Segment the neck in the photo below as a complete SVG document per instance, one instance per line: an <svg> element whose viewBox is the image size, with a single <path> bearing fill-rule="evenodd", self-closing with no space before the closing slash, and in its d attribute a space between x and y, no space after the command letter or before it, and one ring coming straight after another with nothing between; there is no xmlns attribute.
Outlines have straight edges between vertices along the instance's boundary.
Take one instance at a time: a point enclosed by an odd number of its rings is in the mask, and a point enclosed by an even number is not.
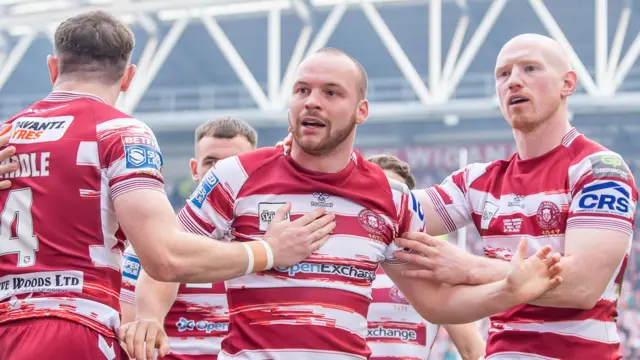
<svg viewBox="0 0 640 360"><path fill-rule="evenodd" d="M523 160L534 158L542 155L550 151L560 145L564 136L571 128L569 123L566 109L559 109L557 114L553 116L531 131L521 131L513 128L513 131L520 159Z"/></svg>
<svg viewBox="0 0 640 360"><path fill-rule="evenodd" d="M312 171L324 173L337 173L346 168L349 163L352 151L352 146L343 146L349 141L346 141L327 154L318 156L306 153L295 141L293 141L291 151L292 158L301 166Z"/></svg>
<svg viewBox="0 0 640 360"><path fill-rule="evenodd" d="M74 80L68 80L64 81L57 81L53 86L53 91L65 91L83 93L99 97L111 106L115 106L119 93L114 91L113 89L104 85L88 82L81 82Z"/></svg>

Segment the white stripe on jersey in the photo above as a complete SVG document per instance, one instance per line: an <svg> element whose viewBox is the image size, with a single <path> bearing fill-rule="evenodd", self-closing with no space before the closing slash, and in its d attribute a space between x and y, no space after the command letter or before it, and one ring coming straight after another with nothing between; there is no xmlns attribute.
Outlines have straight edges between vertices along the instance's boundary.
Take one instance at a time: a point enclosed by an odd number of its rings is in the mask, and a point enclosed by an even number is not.
<svg viewBox="0 0 640 360"><path fill-rule="evenodd" d="M218 356L218 360L240 359L247 360L262 360L266 359L277 360L310 360L314 359L331 360L366 360L366 357L348 354L348 353L313 350L244 350L232 356L221 351Z"/></svg>
<svg viewBox="0 0 640 360"><path fill-rule="evenodd" d="M426 323L425 319L409 306L411 305L394 303L382 303L372 302L369 308L367 318L371 322L402 322L415 324ZM397 309L398 306L406 306L412 310L410 311L399 313Z"/></svg>
<svg viewBox="0 0 640 360"><path fill-rule="evenodd" d="M300 214L305 214L318 208L318 206L313 206L312 203L318 200L310 194L260 194L241 197L236 199L235 209L236 216L249 215L258 215L258 203L280 203L291 202L292 206L297 211L291 215ZM331 207L325 206L328 211L336 215L357 216L364 207L349 200L338 196L332 197L329 195L323 204L333 204Z"/></svg>
<svg viewBox="0 0 640 360"><path fill-rule="evenodd" d="M553 322L549 321L542 323L500 323L504 330L529 331L533 332L550 333L566 336L575 336L586 340L595 341L608 344L615 344L621 342L614 322L589 319L577 321L563 321Z"/></svg>
<svg viewBox="0 0 640 360"><path fill-rule="evenodd" d="M205 355L218 354L221 348L222 337L168 337L171 353L182 355Z"/></svg>
<svg viewBox="0 0 640 360"><path fill-rule="evenodd" d="M343 234L336 235L330 236L327 242L312 255L311 259L318 257L318 258L325 257L349 259L353 262L360 262L364 256L368 260L376 263L384 260L383 252L389 247L379 242L374 241L366 237L354 236ZM374 250L362 251L365 246L371 247ZM374 257L373 254L379 254L379 257Z"/></svg>
<svg viewBox="0 0 640 360"><path fill-rule="evenodd" d="M136 131L145 130L151 133L151 129L143 122L137 119L133 118L118 118L120 119L115 119L103 122L98 124L96 128L97 132L102 132L108 130L113 130L132 127L137 127Z"/></svg>
<svg viewBox="0 0 640 360"><path fill-rule="evenodd" d="M371 358L386 357L395 357L399 359L403 359L407 358L414 359L427 359L429 350L424 348L425 346L413 344L405 343L400 344L396 342L388 343L390 342L384 342L368 341L367 344L372 352ZM400 351L399 347L403 347Z"/></svg>
<svg viewBox="0 0 640 360"><path fill-rule="evenodd" d="M98 147L98 143L95 141L82 141L79 146L77 156L76 164L80 166L94 166L100 169L100 163Z"/></svg>
<svg viewBox="0 0 640 360"><path fill-rule="evenodd" d="M276 320L262 320L261 325L290 325L308 327L310 323L315 326L329 326L333 328L344 330L364 339L364 334L366 334L367 326L366 318L357 313L336 308L332 308L315 305L297 305L275 304L264 304L252 306L244 306L240 312L244 312L263 308L268 311L277 305L278 311L285 313L303 313L313 314L317 317L309 320L306 319L301 322L298 318L284 318ZM233 316L234 312L229 312Z"/></svg>
<svg viewBox="0 0 640 360"><path fill-rule="evenodd" d="M205 305L211 309L210 313L219 313L222 315L226 314L227 302L226 294L178 294L176 298L177 301L181 301L192 304L201 305Z"/></svg>
<svg viewBox="0 0 640 360"><path fill-rule="evenodd" d="M320 281L316 278L307 279L279 278L266 273L256 273L226 281L225 283L227 290L232 289L255 288L259 289L262 288L293 288L297 287L304 288L318 288L342 290L364 296L371 299L371 287L357 286L346 283L344 279L337 279L334 281Z"/></svg>
<svg viewBox="0 0 640 360"><path fill-rule="evenodd" d="M552 246L552 249L564 249L564 244L565 242L564 235L552 236L531 236L531 235L516 233L518 234L509 235L505 236L503 235L487 236L483 237L484 245L485 247L490 246L495 249L510 249L509 255L513 254L517 248L519 243L522 238L527 238L528 245L526 255L527 257L533 255L544 246L548 245Z"/></svg>
<svg viewBox="0 0 640 360"><path fill-rule="evenodd" d="M553 358L526 353L514 352L501 352L501 353L490 356L485 359L488 360L561 360L563 359Z"/></svg>
<svg viewBox="0 0 640 360"><path fill-rule="evenodd" d="M75 314L89 319L93 322L97 322L110 329L114 329L116 335L120 324L120 315L118 311L104 304L81 298L49 298L44 297L40 298L28 298L15 300L13 303L16 309L23 307L31 307L35 310L44 309L49 309L53 311L60 311L71 314Z"/></svg>
<svg viewBox="0 0 640 360"><path fill-rule="evenodd" d="M472 188L468 190L469 201L475 213L482 214L486 202L492 203L497 206L501 210L494 216L508 216L514 214L522 214L526 216L533 216L537 214L539 205L542 201L550 201L559 205L566 205L571 203L571 194L567 193L555 193L551 194L541 193L527 195L518 202L519 206L509 206L509 203L514 201L512 194L504 194L499 198L495 197L490 193Z"/></svg>

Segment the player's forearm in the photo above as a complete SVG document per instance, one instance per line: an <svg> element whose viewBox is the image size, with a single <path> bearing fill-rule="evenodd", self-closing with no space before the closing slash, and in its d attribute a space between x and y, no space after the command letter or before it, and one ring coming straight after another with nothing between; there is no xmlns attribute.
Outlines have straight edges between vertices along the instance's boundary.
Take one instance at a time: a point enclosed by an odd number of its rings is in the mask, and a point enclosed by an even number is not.
<svg viewBox="0 0 640 360"><path fill-rule="evenodd" d="M161 325L169 311L176 298L179 285L178 283L163 282L159 282L153 279L142 270L136 284L136 304L135 319L156 319Z"/></svg>
<svg viewBox="0 0 640 360"><path fill-rule="evenodd" d="M457 349L463 360L478 360L480 357L485 355L485 350L486 344L478 332L476 323L466 323L468 324L450 325L452 324L443 325Z"/></svg>
<svg viewBox="0 0 640 360"><path fill-rule="evenodd" d="M420 314L428 321L439 324L461 324L473 322L497 313L505 311L521 303L516 293L510 290L505 280L482 285L461 285L451 286L443 284L432 294L421 294L422 296L407 297L409 301Z"/></svg>
<svg viewBox="0 0 640 360"><path fill-rule="evenodd" d="M589 269L581 269L575 258L568 256L564 256L561 261L563 266L562 270L560 274L563 279L563 283L557 287L548 291L529 303L533 305L562 308L590 309L594 307L604 290L604 287L598 288L596 281L589 279L590 275Z"/></svg>
<svg viewBox="0 0 640 360"><path fill-rule="evenodd" d="M249 259L247 252L241 243L218 241L182 232L176 232L175 236L167 241L167 256L168 270L163 278L156 280L187 283L207 283L223 281L243 276L247 271Z"/></svg>
<svg viewBox="0 0 640 360"><path fill-rule="evenodd" d="M470 284L479 285L500 281L506 278L509 270L509 262L499 259L488 258L483 256L475 256L474 254L472 264L470 264L470 271L469 278Z"/></svg>

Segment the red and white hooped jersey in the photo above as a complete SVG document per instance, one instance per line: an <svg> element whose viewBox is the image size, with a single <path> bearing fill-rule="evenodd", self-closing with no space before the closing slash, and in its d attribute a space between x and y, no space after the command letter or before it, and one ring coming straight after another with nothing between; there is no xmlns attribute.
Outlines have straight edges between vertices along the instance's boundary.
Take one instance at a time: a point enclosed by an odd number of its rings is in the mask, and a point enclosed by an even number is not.
<svg viewBox="0 0 640 360"><path fill-rule="evenodd" d="M287 202L293 204L287 220L294 220L318 207L323 207L336 215L337 226L326 244L303 262L290 267L279 267L231 280L226 282L230 316L229 334L223 341L219 358L268 359L282 360L315 358L328 360L341 359L367 359L370 354L366 341L367 324L366 317L371 299L371 286L380 261L396 262L393 253L399 249L393 242L397 233L424 230L424 217L417 201L405 185L389 181L379 167L366 161L355 151L346 169L334 174L317 173L303 168L278 148L264 148L256 151L219 161L200 183L178 216L183 227L191 232L229 241L245 241L262 238L276 211Z"/></svg>
<svg viewBox="0 0 640 360"><path fill-rule="evenodd" d="M586 228L609 229L629 234L629 247L631 242L638 195L634 179L623 159L618 155L571 129L564 137L560 146L537 158L520 161L516 153L509 160L480 164L472 164L448 177L443 183L426 190L448 230L452 231L473 223L483 238L485 255L489 257L509 260L523 235L529 239L529 256L544 245L551 245L555 252L564 253L565 232L571 229ZM615 321L617 314L616 307L628 255L621 262L596 306L589 310L543 307L524 304L491 317L492 323L487 344L487 359L620 359L619 339Z"/></svg>
<svg viewBox="0 0 640 360"><path fill-rule="evenodd" d="M372 300L367 317L368 322L367 343L372 352L370 360L427 360L438 332L440 326L428 322L418 314L416 310L411 306L403 295L380 267L373 283Z"/></svg>
<svg viewBox="0 0 640 360"><path fill-rule="evenodd" d="M165 319L164 328L169 338L171 353L162 358L168 360L215 360L220 350L222 340L228 331L229 316L224 282L210 284L180 284L176 300L170 309ZM125 248L123 270L123 280L121 296L121 301L135 304L135 286L141 270L141 265L132 247Z"/></svg>
<svg viewBox="0 0 640 360"><path fill-rule="evenodd" d="M106 336L114 337L119 323L122 251L124 247L124 233L119 229L112 201L119 195L137 189L152 189L165 192L161 172L163 160L153 132L146 125L106 104L100 99L90 95L65 92L55 92L7 121L2 132L11 133L10 143L16 147L16 155L11 158L19 163L19 170L0 177L12 181L11 190L0 192L1 221L0 236L0 323L21 319L53 316L71 320L87 326Z"/></svg>

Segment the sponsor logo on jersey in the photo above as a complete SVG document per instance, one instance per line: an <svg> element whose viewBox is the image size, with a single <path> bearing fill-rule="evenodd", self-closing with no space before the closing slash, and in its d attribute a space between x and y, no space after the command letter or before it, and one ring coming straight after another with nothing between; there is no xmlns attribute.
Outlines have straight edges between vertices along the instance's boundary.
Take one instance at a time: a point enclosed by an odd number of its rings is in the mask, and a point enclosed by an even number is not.
<svg viewBox="0 0 640 360"><path fill-rule="evenodd" d="M137 256L129 254L124 254L124 260L122 273L124 277L133 280L137 280L139 276L141 268L140 262Z"/></svg>
<svg viewBox="0 0 640 360"><path fill-rule="evenodd" d="M203 320L199 321L192 320L181 317L177 323L176 321L176 326L179 332L190 331L198 331L203 332L207 334L214 332L228 332L228 322L212 322Z"/></svg>
<svg viewBox="0 0 640 360"><path fill-rule="evenodd" d="M207 173L203 179L201 180L189 199L190 202L195 206L200 209L203 205L207 197L215 187L219 184L219 180L215 174L213 169L210 169Z"/></svg>
<svg viewBox="0 0 640 360"><path fill-rule="evenodd" d="M393 301L404 304L409 304L409 303L406 298L398 288L394 285L393 284L389 290L389 296Z"/></svg>
<svg viewBox="0 0 640 360"><path fill-rule="evenodd" d="M389 328L379 325L376 327L367 329L367 338L393 338L400 339L406 341L417 340L418 335L416 331L412 330L393 328Z"/></svg>
<svg viewBox="0 0 640 360"><path fill-rule="evenodd" d="M142 170L147 169L153 169L161 171L163 164L163 158L161 152L156 147L142 144L135 145L125 145L124 147L126 163L126 168L131 169L138 169Z"/></svg>
<svg viewBox="0 0 640 360"><path fill-rule="evenodd" d="M512 197L512 200L507 202L508 207L518 207L523 209L525 208L524 201L525 196L523 195L513 194L513 193L509 195Z"/></svg>
<svg viewBox="0 0 640 360"><path fill-rule="evenodd" d="M550 201L543 201L539 206L536 214L536 218L539 225L541 229L548 230L556 228L560 224L561 213L560 208L554 203Z"/></svg>
<svg viewBox="0 0 640 360"><path fill-rule="evenodd" d="M385 234L386 227L386 223L384 219L379 215L368 209L364 209L359 212L358 216L358 220L361 226L367 231L372 234L381 236Z"/></svg>
<svg viewBox="0 0 640 360"><path fill-rule="evenodd" d="M489 229L490 222L497 213L499 209L499 206L493 203L486 201L488 202L485 202L484 208L481 220L481 229Z"/></svg>
<svg viewBox="0 0 640 360"><path fill-rule="evenodd" d="M64 135L74 119L74 116L61 116L59 117L44 118L40 117L21 117L9 124L9 128L3 131L11 132L10 143L17 144L24 144L48 142L57 141L61 139Z"/></svg>
<svg viewBox="0 0 640 360"><path fill-rule="evenodd" d="M284 202L262 202L258 204L259 230L262 231L266 231L269 225L273 220L276 214L277 210L285 204ZM290 213L286 213L284 219L285 221L289 221L290 217Z"/></svg>
<svg viewBox="0 0 640 360"><path fill-rule="evenodd" d="M17 275L8 275L0 278L0 301L15 295L21 294L42 292L46 293L61 292L81 292L83 285L83 273L80 271L57 271L53 272L43 272L29 273Z"/></svg>
<svg viewBox="0 0 640 360"><path fill-rule="evenodd" d="M589 159L592 166L593 177L598 178L608 177L619 178L628 181L630 172L623 160L618 156L609 154L611 155L603 155L591 157Z"/></svg>
<svg viewBox="0 0 640 360"><path fill-rule="evenodd" d="M158 145L156 140L151 137L147 136L137 135L121 135L121 139L124 146L137 145L145 145L153 147L158 149Z"/></svg>
<svg viewBox="0 0 640 360"><path fill-rule="evenodd" d="M409 193L411 200L412 211L416 214L417 214L420 221L424 221L424 213L419 202L416 198L413 192L409 192Z"/></svg>
<svg viewBox="0 0 640 360"><path fill-rule="evenodd" d="M311 201L311 206L318 207L333 207L333 203L327 201L330 196L328 194L324 193L315 192L311 195L318 201Z"/></svg>
<svg viewBox="0 0 640 360"><path fill-rule="evenodd" d="M287 267L274 267L274 270L285 273L292 277L299 273L306 274L312 274L335 275L361 280L365 280L368 282L372 282L376 276L374 270L367 270L359 269L353 266L346 265L330 264L308 263L300 263Z"/></svg>
<svg viewBox="0 0 640 360"><path fill-rule="evenodd" d="M630 217L630 193L625 186L618 182L612 181L590 185L584 187L579 196L577 213L589 213L612 214L624 217Z"/></svg>

